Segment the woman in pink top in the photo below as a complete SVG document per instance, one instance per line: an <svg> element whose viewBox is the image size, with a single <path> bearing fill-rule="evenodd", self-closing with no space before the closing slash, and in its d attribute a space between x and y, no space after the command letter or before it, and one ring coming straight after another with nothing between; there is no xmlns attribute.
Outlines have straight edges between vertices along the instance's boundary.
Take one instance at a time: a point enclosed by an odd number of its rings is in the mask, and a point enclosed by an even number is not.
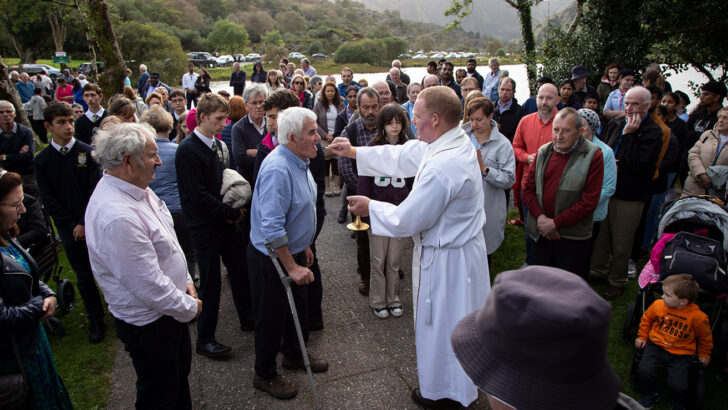
<svg viewBox="0 0 728 410"><path fill-rule="evenodd" d="M56 100L61 101L68 102L66 103L72 104L74 99L73 94L73 88L71 85L67 84L65 80L60 76L57 80L56 96Z"/></svg>

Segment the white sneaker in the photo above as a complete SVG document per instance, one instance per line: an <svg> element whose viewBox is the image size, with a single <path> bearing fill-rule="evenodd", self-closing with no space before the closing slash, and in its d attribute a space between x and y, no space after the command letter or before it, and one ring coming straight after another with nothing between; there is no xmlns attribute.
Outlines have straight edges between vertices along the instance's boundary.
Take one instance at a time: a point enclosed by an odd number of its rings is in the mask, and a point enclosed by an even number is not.
<svg viewBox="0 0 728 410"><path fill-rule="evenodd" d="M390 306L389 311L393 317L398 317L402 316L403 312L403 310L401 306L397 306L393 307L391 307Z"/></svg>
<svg viewBox="0 0 728 410"><path fill-rule="evenodd" d="M389 312L387 308L385 307L386 308L376 309L372 308L372 310L375 316L381 319L385 319L388 318L389 314Z"/></svg>
<svg viewBox="0 0 728 410"><path fill-rule="evenodd" d="M627 276L630 280L636 277L637 271L636 263L631 258L628 263L628 267Z"/></svg>

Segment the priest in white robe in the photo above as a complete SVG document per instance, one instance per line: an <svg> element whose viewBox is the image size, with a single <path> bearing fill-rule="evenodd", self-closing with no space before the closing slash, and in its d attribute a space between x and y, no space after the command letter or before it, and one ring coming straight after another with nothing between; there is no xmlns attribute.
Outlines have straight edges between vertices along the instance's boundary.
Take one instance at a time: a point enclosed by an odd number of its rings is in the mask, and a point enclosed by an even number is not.
<svg viewBox="0 0 728 410"><path fill-rule="evenodd" d="M372 232L377 235L396 237L412 236L415 243L413 259L413 290L415 333L419 386L412 394L414 401L431 407L441 400L454 400L468 407L477 397L477 390L457 361L450 343L450 335L460 319L483 305L490 291L490 282L485 244L482 230L485 220L482 178L475 151L467 136L458 126L462 109L458 96L448 87L435 86L425 89L418 97L414 110L414 123L418 130L418 141L410 141L403 145L385 145L374 147L351 147L347 139L337 138L328 148L338 155L356 159L359 176L415 177L414 187L406 200L397 206L360 196L348 197L351 212L361 216L369 216Z"/></svg>

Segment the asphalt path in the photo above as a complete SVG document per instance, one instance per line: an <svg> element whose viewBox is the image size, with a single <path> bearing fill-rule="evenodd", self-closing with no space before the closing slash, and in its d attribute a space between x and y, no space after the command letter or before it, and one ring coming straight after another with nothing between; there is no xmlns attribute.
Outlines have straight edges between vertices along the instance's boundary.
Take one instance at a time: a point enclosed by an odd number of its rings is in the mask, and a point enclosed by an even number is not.
<svg viewBox="0 0 728 410"><path fill-rule="evenodd" d="M327 360L330 366L328 372L313 375L323 409L420 409L410 398L411 390L418 386L413 323L411 269L412 243L410 239L400 261L406 277L400 283L400 295L405 314L400 318L377 319L369 307L367 298L357 292L358 277L356 271L356 245L345 226L336 222L340 198L326 198L327 217L317 243L319 263L322 271L324 330L311 333L308 350L318 357ZM297 398L286 401L278 400L253 388L254 332L242 332L239 328L228 283L224 279L217 335L218 341L233 347L232 353L224 360L213 360L194 353L194 327L191 327L193 352L191 373L189 379L194 409L233 408L298 409L313 408L313 401L305 371L287 371L280 366L280 354L278 371L285 379L295 383L299 391ZM107 409L134 409L136 376L130 359L121 342L117 340L115 362L111 373L112 389ZM469 408L488 409L483 393Z"/></svg>

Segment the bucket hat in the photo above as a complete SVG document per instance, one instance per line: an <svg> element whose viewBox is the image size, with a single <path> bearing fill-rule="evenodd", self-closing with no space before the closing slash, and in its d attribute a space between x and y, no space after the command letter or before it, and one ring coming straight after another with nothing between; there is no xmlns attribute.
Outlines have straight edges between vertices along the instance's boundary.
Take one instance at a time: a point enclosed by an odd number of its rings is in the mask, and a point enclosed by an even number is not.
<svg viewBox="0 0 728 410"><path fill-rule="evenodd" d="M588 76L589 75L588 71L584 66L580 65L577 65L572 68L572 75L571 80L575 80L583 78Z"/></svg>
<svg viewBox="0 0 728 410"><path fill-rule="evenodd" d="M520 410L563 409L614 409L619 393L620 381L606 360L610 305L589 287L585 280L569 272L552 267L532 266L524 269L500 273L484 306L461 320L450 338L457 358L467 374L480 389Z"/></svg>

